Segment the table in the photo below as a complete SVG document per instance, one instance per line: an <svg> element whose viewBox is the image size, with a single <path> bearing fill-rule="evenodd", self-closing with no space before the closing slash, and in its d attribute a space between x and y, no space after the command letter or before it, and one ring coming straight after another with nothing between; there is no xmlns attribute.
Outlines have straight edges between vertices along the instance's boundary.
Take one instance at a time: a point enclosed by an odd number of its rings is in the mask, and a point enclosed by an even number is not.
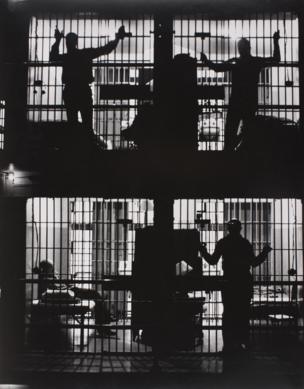
<svg viewBox="0 0 304 389"><path fill-rule="evenodd" d="M93 311L96 303L92 300L75 300L75 302L71 301L67 302L63 300L62 302L54 301L43 301L38 299L32 301L32 308L35 310L39 310L40 313L45 313L55 315L68 315L72 316L78 322L80 326L80 350L83 351L84 345L84 322L85 316L88 312Z"/></svg>

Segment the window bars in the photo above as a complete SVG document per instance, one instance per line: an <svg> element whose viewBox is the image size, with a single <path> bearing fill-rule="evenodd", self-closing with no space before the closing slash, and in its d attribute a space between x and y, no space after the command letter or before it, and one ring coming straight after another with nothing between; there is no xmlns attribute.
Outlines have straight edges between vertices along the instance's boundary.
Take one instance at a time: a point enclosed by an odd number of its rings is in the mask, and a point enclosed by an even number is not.
<svg viewBox="0 0 304 389"><path fill-rule="evenodd" d="M27 201L26 304L27 309L26 326L28 347L43 349L54 346L57 351L63 348L71 351L102 352L141 352L147 349L143 346L132 342L130 319L131 319L131 294L130 285L123 282L125 278L130 278L135 247L135 230L140 229L153 224L153 201L146 199L61 198L35 198ZM108 336L115 331L120 337L113 339ZM51 329L48 337L44 337L46 329Z"/></svg>
<svg viewBox="0 0 304 389"><path fill-rule="evenodd" d="M303 287L303 247L302 204L300 200L290 199L199 199L174 201L174 229L198 229L200 233L200 241L206 243L208 251L212 253L217 242L227 234L227 221L236 218L243 224L241 233L253 246L255 255L261 252L264 245L269 244L273 249L264 263L252 270L254 283L254 291L251 303L251 326L254 331L261 330L277 329L277 322L287 324L294 329L303 327L303 321L299 317L299 310L302 303L301 291ZM193 296L206 296L206 310L203 316L204 339L210 339L211 335L206 335L214 325L216 329L213 335L218 340L218 332L221 327L223 308L221 294L218 290L207 293L202 290L193 290ZM222 258L216 266L210 266L205 260L203 264L202 276L223 276Z"/></svg>
<svg viewBox="0 0 304 389"><path fill-rule="evenodd" d="M94 81L92 85L94 111L93 130L107 145L107 149L133 148L134 144L123 139L120 132L132 124L140 105L152 102L153 78L154 48L153 30L154 22L152 17L144 16L140 18L124 20L101 19L93 13L60 16L56 15L38 15L31 18L29 35L28 82L28 119L35 122L48 121L65 121L66 117L62 97L61 67L49 62L49 54L56 26L66 33L73 31L79 35L79 48L96 47L104 44L113 38L118 27L122 24L132 33L132 37L124 40L114 52L109 55L98 58L93 65ZM253 56L270 57L273 50L272 34L280 29L281 38L280 42L281 56L281 63L263 69L260 75L258 91L259 98L258 115L277 118L287 125L292 137L292 126L298 125L299 117L298 21L297 15L287 12L272 14L252 14L241 19L219 19L205 15L192 17L186 16L175 16L173 26L174 31L172 45L174 55L185 53L197 59L197 80L199 88L198 150L222 150L224 142L224 129L231 86L231 77L229 72L217 73L202 66L200 55L203 51L209 58L217 63L237 56L237 41L241 36L249 39ZM142 87L136 93L124 90L122 86L135 86ZM59 49L64 52L64 43Z"/></svg>
<svg viewBox="0 0 304 389"><path fill-rule="evenodd" d="M199 150L223 150L224 129L231 86L230 72L221 72L217 73L200 64L200 53L204 52L211 61L221 62L238 56L237 41L243 37L249 39L251 46L252 56L271 57L273 52L272 36L275 31L279 30L281 35L280 45L281 55L281 62L274 66L265 68L261 71L258 87L258 115L271 116L285 121L291 125L299 122L299 95L298 42L299 36L297 15L290 13L277 13L275 14L253 14L240 19L219 19L205 17L190 17L180 16L174 20L174 36L173 49L175 55L182 53L189 54L198 60L197 79L200 86L208 87L208 92L201 92L204 98L199 99L200 109L198 128L199 136Z"/></svg>
<svg viewBox="0 0 304 389"><path fill-rule="evenodd" d="M61 67L49 62L49 55L51 47L54 42L54 32L56 27L65 33L72 32L77 33L79 49L103 46L115 37L115 33L122 24L126 30L133 35L120 43L115 51L94 60L93 67L94 81L91 85L93 97L93 129L96 135L107 144L108 149L127 148L134 147L121 137L121 132L132 124L139 106L150 99L149 94L152 89L153 67L153 19L144 16L137 19L115 20L116 19L103 20L93 13L88 14L57 16L52 15L36 16L31 18L29 37L28 88L28 119L35 122L48 121L66 121L66 115L62 98L62 94ZM131 88L123 89L127 86L146 87L138 91ZM60 52L65 52L66 48L63 40L60 46Z"/></svg>
<svg viewBox="0 0 304 389"><path fill-rule="evenodd" d="M27 348L41 350L53 347L56 352L60 351L125 354L151 353L151 345L143 341L141 327L135 334L132 318L139 313L133 293L135 248L138 236L136 231L143 231L153 226L154 205L152 200L140 199L62 198L33 198L27 202L26 288L26 316ZM299 314L300 307L303 302L303 233L302 205L299 199L179 199L174 201L174 230L197 231L200 242L206 243L208 251L212 252L217 241L226 235L226 224L232 218L238 218L242 224L242 235L250 241L256 255L268 243L273 249L266 262L253 270L254 292L251 304L251 324L252 332L277 329L279 320L293 330L303 328L303 320ZM194 315L196 324L199 329L193 345L184 352L199 354L220 352L222 348L222 318L223 308L219 282L223 275L221 261L215 266L210 266L202 259L201 281L189 286L185 303L190 305L194 302L201 307ZM149 246L144 249L161 254L162 247L155 240L153 248ZM54 267L42 274L41 270L46 261ZM179 265L184 274L191 269L185 265ZM151 284L151 280L139 279L141 283ZM67 293L67 284L74 295ZM188 258L178 258L181 262ZM176 320L181 323L182 316Z"/></svg>

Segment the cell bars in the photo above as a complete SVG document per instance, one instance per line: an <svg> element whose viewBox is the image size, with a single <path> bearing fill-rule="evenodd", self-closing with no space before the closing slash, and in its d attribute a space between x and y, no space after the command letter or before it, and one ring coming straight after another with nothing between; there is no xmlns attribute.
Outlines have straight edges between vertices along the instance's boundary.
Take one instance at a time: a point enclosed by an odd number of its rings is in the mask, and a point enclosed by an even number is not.
<svg viewBox="0 0 304 389"><path fill-rule="evenodd" d="M208 252L213 253L216 243L227 234L227 222L236 217L242 224L242 234L253 246L255 255L261 252L264 245L268 244L274 249L268 256L268 260L258 267L253 268L254 290L251 306L251 324L253 336L257 331L268 330L275 330L287 326L289 330L303 328L303 311L301 315L303 303L303 213L301 200L289 199L208 199L202 200L194 199L192 200L175 200L174 205L174 228L190 230L195 229L199 230L200 242L206 243ZM221 331L223 307L220 290L208 292L196 289L192 292L191 297L205 297L205 308L202 320L204 339L206 350L218 351L222 344ZM204 259L202 270L202 275L208 277L223 275L222 266L222 258L216 266L210 266Z"/></svg>
<svg viewBox="0 0 304 389"><path fill-rule="evenodd" d="M4 100L0 100L0 150L3 150L4 148L4 142L5 124L5 102Z"/></svg>
<svg viewBox="0 0 304 389"><path fill-rule="evenodd" d="M54 32L56 27L65 33L72 32L78 34L78 45L79 49L102 46L115 38L115 34L120 26L124 25L126 31L132 33L131 37L125 38L111 54L102 56L93 61L93 71L94 81L91 85L93 97L93 131L107 147L107 149L128 148L134 147L133 143L125 141L121 135L121 131L129 127L133 121L140 105L151 102L150 96L152 89L154 45L153 41L153 20L149 17L129 19L111 19L105 20L93 13L62 15L52 15L36 16L31 18L29 33L28 76L28 91L27 95L28 111L28 120L35 122L59 122L66 121L66 114L63 103L62 94L63 87L61 78L62 70L61 65L48 62L51 47L54 42ZM59 50L61 54L67 52L63 38Z"/></svg>
<svg viewBox="0 0 304 389"><path fill-rule="evenodd" d="M296 15L291 13L277 13L275 14L254 14L242 19L220 19L204 17L191 17L179 16L174 21L174 34L173 49L174 55L184 53L196 58L198 63L197 74L198 85L203 87L200 92L202 96L199 100L199 111L198 130L199 150L222 150L224 143L224 130L231 87L231 72L215 72L202 65L200 59L201 52L205 53L209 60L219 63L238 56L237 43L241 36L250 40L252 56L269 57L273 55L273 43L272 36L275 31L279 30L281 35L280 43L281 57L280 63L271 67L264 68L260 75L258 90L258 115L269 116L281 119L283 124L290 126L286 128L292 138L299 119L299 92L298 19ZM258 139L258 143L263 141Z"/></svg>
<svg viewBox="0 0 304 389"><path fill-rule="evenodd" d="M132 341L131 330L131 293L128 278L131 274L135 245L135 231L153 224L153 201L146 199L60 198L34 198L27 201L26 248L26 316L25 321L27 347L31 350L50 350L54 351L131 353L147 352L148 347Z"/></svg>
<svg viewBox="0 0 304 389"><path fill-rule="evenodd" d="M158 303L153 305L153 289L161 290L161 282L157 281L160 275L166 273L166 263L156 262L165 248L157 243L157 234L153 228L154 206L152 200L125 199L75 198L56 199L44 198L33 198L27 202L26 301L26 331L27 347L31 350L42 350L124 354L151 353L153 344L149 338L155 329L162 325L161 309L165 306L171 328L170 334L176 336L173 351L198 354L219 352L222 348L222 319L223 307L221 295L223 276L221 260L215 267L202 260L201 281L188 284L186 295L178 287L172 302L167 306L166 294L157 295ZM200 242L206 242L209 253L214 250L216 242L226 234L226 222L235 217L242 222L242 234L252 243L255 254L259 253L265 244L269 244L273 249L266 262L253 270L254 290L251 306L251 327L253 336L259 332L287 328L291 330L303 329L303 230L302 205L300 200L290 199L195 199L191 200L174 200L174 235L178 236L179 258L176 258L176 276L186 276L191 269L187 263L187 255L199 256L197 246L193 244L193 234L199 237ZM142 264L138 262L141 253L145 253ZM155 269L155 263L159 263L159 269ZM184 326L186 333L179 332ZM186 341L188 346L178 340Z"/></svg>
<svg viewBox="0 0 304 389"><path fill-rule="evenodd" d="M124 40L112 54L100 57L94 61L93 71L95 80L92 84L94 107L94 131L107 145L107 149L131 148L135 145L122 139L121 131L131 125L135 117L139 106L150 101L149 94L153 88L154 41L153 36L154 23L151 17L123 20L103 20L93 13L87 14L64 16L45 15L32 17L29 34L28 105L28 119L35 122L48 121L62 121L67 119L62 100L61 68L49 62L49 54L56 26L66 33L72 31L79 35L79 48L96 47L104 44L114 37L118 27L123 23L133 36ZM250 40L253 56L270 57L273 51L272 34L280 29L281 62L275 66L264 68L260 75L258 92L259 98L258 115L279 118L292 138L294 129L299 119L298 17L291 13L279 13L277 14L261 14L251 15L242 19L221 19L211 18L206 15L202 17L176 17L174 21L173 54L187 53L197 59L197 78L199 90L198 146L199 150L222 150L224 142L224 130L231 87L231 74L227 72L217 73L201 65L200 56L203 51L212 61L219 62L238 56L237 47L237 38L244 37ZM63 42L60 47L60 52L66 52ZM202 40L202 33L211 34ZM130 86L141 87L132 90Z"/></svg>

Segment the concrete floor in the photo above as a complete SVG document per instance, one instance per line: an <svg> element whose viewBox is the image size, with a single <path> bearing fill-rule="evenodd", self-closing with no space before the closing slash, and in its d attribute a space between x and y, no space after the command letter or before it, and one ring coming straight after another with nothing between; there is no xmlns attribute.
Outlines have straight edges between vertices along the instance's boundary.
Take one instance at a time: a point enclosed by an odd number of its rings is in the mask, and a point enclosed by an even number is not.
<svg viewBox="0 0 304 389"><path fill-rule="evenodd" d="M166 388L185 388L189 389L200 388L274 388L279 389L304 388L304 342L297 336L278 332L270 334L259 334L255 336L253 349L249 352L225 356L220 354L191 356L183 355L162 357L159 362L159 369L153 368L153 358L147 355L139 356L115 356L96 354L82 354L75 355L30 353L19 356L11 373L2 376L0 389L26 389L97 388L109 389L124 388L143 388L147 389Z"/></svg>

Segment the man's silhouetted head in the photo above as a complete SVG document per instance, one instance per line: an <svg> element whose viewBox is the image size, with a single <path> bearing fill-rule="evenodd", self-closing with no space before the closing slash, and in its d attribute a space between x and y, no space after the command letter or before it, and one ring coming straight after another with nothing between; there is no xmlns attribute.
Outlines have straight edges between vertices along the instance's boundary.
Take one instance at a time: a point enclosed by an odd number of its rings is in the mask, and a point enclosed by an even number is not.
<svg viewBox="0 0 304 389"><path fill-rule="evenodd" d="M71 32L66 35L66 46L68 51L77 48L78 44L78 35L72 32Z"/></svg>
<svg viewBox="0 0 304 389"><path fill-rule="evenodd" d="M248 39L244 38L241 38L238 42L238 50L241 57L245 57L250 55L251 49L250 43Z"/></svg>
<svg viewBox="0 0 304 389"><path fill-rule="evenodd" d="M228 230L230 235L239 235L241 231L242 228L241 223L239 220L235 219L232 219L228 222L227 227L228 225Z"/></svg>
<svg viewBox="0 0 304 389"><path fill-rule="evenodd" d="M46 278L54 277L54 267L52 263L46 260L42 260L39 264L39 266L37 266L34 268L33 269L33 273Z"/></svg>

